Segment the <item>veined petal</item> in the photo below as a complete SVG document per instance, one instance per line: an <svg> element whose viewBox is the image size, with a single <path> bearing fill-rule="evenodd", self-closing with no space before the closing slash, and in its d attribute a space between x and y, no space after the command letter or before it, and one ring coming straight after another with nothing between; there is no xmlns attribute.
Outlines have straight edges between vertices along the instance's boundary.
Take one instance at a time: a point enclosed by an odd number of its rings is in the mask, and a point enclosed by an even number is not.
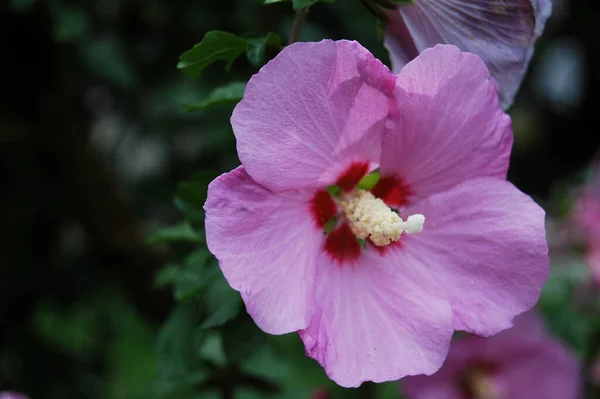
<svg viewBox="0 0 600 399"><path fill-rule="evenodd" d="M548 249L545 237L544 212L534 201L506 181L490 178L480 178L465 182L446 192L429 197L406 210L407 214L421 213L427 216L422 233L403 236L403 251L391 252L390 258L397 256L396 264L405 264L414 274L414 278L428 285L451 303L454 317L454 328L485 336L489 336L511 327L513 317L535 305L549 271Z"/></svg>
<svg viewBox="0 0 600 399"><path fill-rule="evenodd" d="M501 104L504 109L509 107L521 82L533 52L534 42L541 34L552 9L552 0L415 0L413 5L400 7L398 11L388 13L388 27L386 43L391 53L396 53L398 48L404 49L400 54L412 54L410 44L420 52L437 44L452 44L458 46L461 50L475 53L483 59L500 85ZM410 34L410 40L403 35L403 25ZM402 63L402 57L391 55L392 61L398 58ZM394 70L399 71L402 66L394 64Z"/></svg>
<svg viewBox="0 0 600 399"><path fill-rule="evenodd" d="M397 94L399 114L396 126L384 134L381 165L381 176L396 176L409 186L416 198L422 198L435 193L444 191L461 182L474 177L491 176L501 178L506 178L513 137L510 119L498 106L495 83L481 59L475 55L459 51L455 46L439 45L425 51L403 68L399 76Z"/></svg>
<svg viewBox="0 0 600 399"><path fill-rule="evenodd" d="M381 147L380 135L386 119L396 77L357 42L325 40L318 43L296 43L287 47L250 79L242 101L235 108L231 121L237 141L238 155L249 175L260 184L274 191L322 186L334 183L336 178L353 162L379 162Z"/></svg>
<svg viewBox="0 0 600 399"><path fill-rule="evenodd" d="M240 292L249 313L261 329L268 333L279 334L295 331L306 327L312 315L314 283L317 253L320 249L323 233L317 227L310 215L310 192L296 191L274 193L255 182L241 166L231 172L221 175L210 184L205 208L206 214L206 238L209 249L217 258L224 275L231 287Z"/></svg>
<svg viewBox="0 0 600 399"><path fill-rule="evenodd" d="M299 332L305 345L307 354L319 362L325 369L329 377L340 385L347 387L356 387L364 381L382 382L398 379L407 375L434 373L441 365L446 355L453 331L451 312L448 303L422 287L404 273L402 264L395 264L376 251L365 251L353 267L338 267L325 257L320 258L315 296L315 315L306 329Z"/></svg>

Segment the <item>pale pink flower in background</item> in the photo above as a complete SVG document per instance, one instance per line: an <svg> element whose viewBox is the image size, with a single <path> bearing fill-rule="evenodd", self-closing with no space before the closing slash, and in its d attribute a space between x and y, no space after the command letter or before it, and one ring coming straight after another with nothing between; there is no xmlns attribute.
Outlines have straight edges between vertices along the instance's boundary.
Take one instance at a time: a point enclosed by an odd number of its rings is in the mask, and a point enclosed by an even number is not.
<svg viewBox="0 0 600 399"><path fill-rule="evenodd" d="M5 392L0 392L0 399L28 399L28 397L20 393L15 392L3 391Z"/></svg>
<svg viewBox="0 0 600 399"><path fill-rule="evenodd" d="M499 85L500 105L505 109L510 106L523 78L533 53L535 40L542 34L546 22L552 11L552 0L414 0L412 5L399 6L397 10L385 12L388 19L385 38L386 46L389 50L394 72L399 71L409 61L426 49L440 43L453 44L462 50L481 56Z"/></svg>
<svg viewBox="0 0 600 399"><path fill-rule="evenodd" d="M447 360L439 371L431 376L423 376L409 377L402 381L408 399L578 399L580 390L580 368L577 361L567 347L547 334L541 320L532 312L518 316L515 320L515 326L490 338L483 338L468 336L453 342Z"/></svg>
<svg viewBox="0 0 600 399"><path fill-rule="evenodd" d="M571 219L572 224L572 228L577 235L582 239L585 246L585 260L595 283L600 284L600 175L597 164L593 168L593 175L591 180L582 190L575 202Z"/></svg>
<svg viewBox="0 0 600 399"><path fill-rule="evenodd" d="M230 285L240 292L250 315L261 329L273 335L299 331L308 355L317 360L332 379L342 386L355 387L367 380L381 382L416 374L431 374L439 369L447 353L454 329L489 336L510 327L514 316L535 305L548 272L543 210L506 180L512 137L510 118L498 107L497 86L480 58L447 45L425 51L396 76L356 42L327 40L317 43L297 43L288 47L253 76L231 118L242 166L212 181L205 206L207 243ZM357 186L363 177L377 168L382 176L370 190ZM339 193L329 194L332 184L338 187Z"/></svg>

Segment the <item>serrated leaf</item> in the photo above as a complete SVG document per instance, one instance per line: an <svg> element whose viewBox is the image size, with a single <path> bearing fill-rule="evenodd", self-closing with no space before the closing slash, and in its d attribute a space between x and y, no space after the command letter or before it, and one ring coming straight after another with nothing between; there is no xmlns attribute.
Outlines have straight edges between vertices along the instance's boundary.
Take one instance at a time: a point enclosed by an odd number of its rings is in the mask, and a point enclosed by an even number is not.
<svg viewBox="0 0 600 399"><path fill-rule="evenodd" d="M189 76L194 78L198 77L205 68L211 64L218 61L226 61L226 70L229 70L232 64L245 50L247 45L247 40L228 32L218 31L211 31L206 34L201 42L197 44L191 49L185 52L180 58L177 68L181 70Z"/></svg>
<svg viewBox="0 0 600 399"><path fill-rule="evenodd" d="M264 59L265 51L268 46L273 47L281 47L281 40L280 36L270 31L266 36L262 37L248 38L248 43L246 49L246 54L248 59L252 65L257 66L262 66L264 63Z"/></svg>
<svg viewBox="0 0 600 399"><path fill-rule="evenodd" d="M198 104L194 104L186 105L186 109L191 110L196 110L223 104L235 104L240 101L243 97L246 85L246 82L231 82L226 85L214 89L204 101Z"/></svg>
<svg viewBox="0 0 600 399"><path fill-rule="evenodd" d="M209 328L219 326L236 317L240 310L241 306L241 299L239 293L233 290L226 281L219 268L215 265L210 271L210 277L206 277L208 282L204 289L204 293L202 297L205 317L200 326L202 328Z"/></svg>
<svg viewBox="0 0 600 399"><path fill-rule="evenodd" d="M180 241L201 243L204 242L204 238L195 230L192 227L189 223L184 221L172 226L162 227L156 230L146 238L146 243L149 245L153 245L157 243L164 242Z"/></svg>
<svg viewBox="0 0 600 399"><path fill-rule="evenodd" d="M233 363L237 363L247 359L253 354L262 348L266 341L266 335L256 325L250 316L245 312L241 312L235 319L225 325L222 331L223 343L223 348L228 360Z"/></svg>

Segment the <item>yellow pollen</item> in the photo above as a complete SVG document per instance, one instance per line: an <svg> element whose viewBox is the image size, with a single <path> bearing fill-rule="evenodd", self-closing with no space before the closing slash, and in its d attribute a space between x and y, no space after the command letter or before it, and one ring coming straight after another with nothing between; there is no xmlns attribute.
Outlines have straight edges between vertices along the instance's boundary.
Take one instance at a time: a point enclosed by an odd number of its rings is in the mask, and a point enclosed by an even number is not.
<svg viewBox="0 0 600 399"><path fill-rule="evenodd" d="M422 230L425 219L423 215L417 214L409 216L405 222L401 217L387 206L381 199L377 198L367 191L363 190L359 190L344 197L340 203L350 227L355 236L360 239L370 239L376 246L384 246L397 241L403 232L410 233L418 233Z"/></svg>
<svg viewBox="0 0 600 399"><path fill-rule="evenodd" d="M485 373L477 370L470 373L467 378L467 383L469 384L469 388L474 398L479 399L499 399L498 393L494 387L492 379Z"/></svg>

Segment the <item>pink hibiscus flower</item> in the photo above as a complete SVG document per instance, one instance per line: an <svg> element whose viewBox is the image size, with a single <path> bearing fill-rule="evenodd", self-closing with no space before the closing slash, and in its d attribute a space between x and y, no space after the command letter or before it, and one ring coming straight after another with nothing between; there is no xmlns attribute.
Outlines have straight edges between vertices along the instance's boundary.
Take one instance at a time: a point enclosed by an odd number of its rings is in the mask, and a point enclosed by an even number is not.
<svg viewBox="0 0 600 399"><path fill-rule="evenodd" d="M386 12L388 19L385 42L390 54L394 71L399 71L405 64L427 48L443 43L456 45L459 49L479 55L484 61L499 84L500 88L499 92L501 105L505 109L510 106L522 80L533 53L535 40L542 34L546 21L552 12L552 0L414 0L412 5L401 6L395 11Z"/></svg>
<svg viewBox="0 0 600 399"><path fill-rule="evenodd" d="M546 335L542 322L534 313L528 313L516 317L514 327L495 336L487 339L471 336L455 341L452 345L447 359L440 371L429 377L423 376L409 377L403 381L408 399L575 399L579 397L580 375L579 365L568 349L559 342Z"/></svg>
<svg viewBox="0 0 600 399"><path fill-rule="evenodd" d="M309 355L322 364L331 379L344 386L357 386L366 379L377 382L397 379L410 374L433 373L443 364L454 329L490 335L510 327L513 316L535 305L548 272L543 210L506 180L512 137L510 119L499 109L495 83L480 58L446 45L427 50L395 76L356 41L324 41L317 43L299 43L289 46L250 79L243 100L236 106L231 119L242 166L215 179L209 186L205 207L207 243L230 285L240 292L249 313L261 329L274 335L298 331ZM362 189L360 180L377 168L381 177L370 190ZM331 196L329 186L337 186L340 192Z"/></svg>

